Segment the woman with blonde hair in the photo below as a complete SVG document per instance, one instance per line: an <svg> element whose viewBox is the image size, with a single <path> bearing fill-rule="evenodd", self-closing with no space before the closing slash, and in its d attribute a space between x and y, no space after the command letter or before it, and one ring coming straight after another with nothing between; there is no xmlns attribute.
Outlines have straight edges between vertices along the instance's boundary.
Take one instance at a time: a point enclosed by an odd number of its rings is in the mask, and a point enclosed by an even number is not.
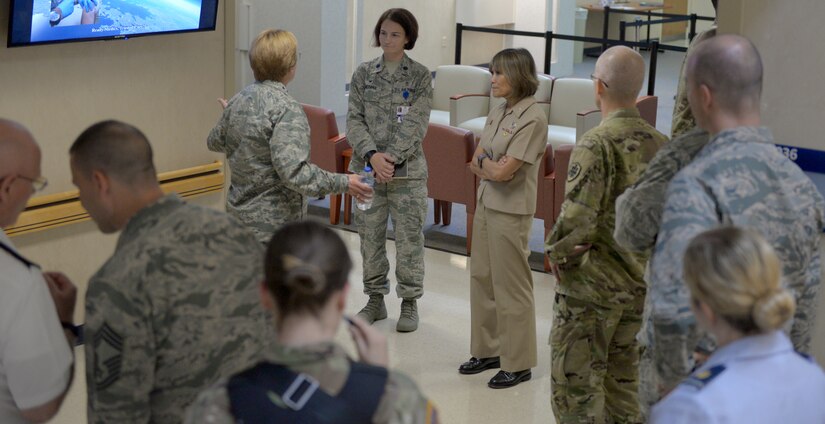
<svg viewBox="0 0 825 424"><path fill-rule="evenodd" d="M250 228L261 243L266 244L274 232L285 223L305 219L307 207L307 196L317 197L332 193L348 192L358 198L370 197L371 189L358 176L330 173L309 162L310 146L308 121L302 107L287 91L286 87L295 77L299 55L297 40L291 32L278 29L262 31L251 44L248 58L256 81L228 100L218 99L225 111L210 133L207 142L209 150L226 154L231 172L231 178L226 207L227 212Z"/></svg>
<svg viewBox="0 0 825 424"><path fill-rule="evenodd" d="M756 232L733 227L724 227L702 233L691 241L684 256L684 274L692 299L691 304L698 324L716 338L718 348L702 366L652 409L651 423L714 423L731 422L764 423L825 423L825 374L811 359L795 352L789 338L781 331L795 312L794 296L781 286L781 263L771 246Z"/></svg>

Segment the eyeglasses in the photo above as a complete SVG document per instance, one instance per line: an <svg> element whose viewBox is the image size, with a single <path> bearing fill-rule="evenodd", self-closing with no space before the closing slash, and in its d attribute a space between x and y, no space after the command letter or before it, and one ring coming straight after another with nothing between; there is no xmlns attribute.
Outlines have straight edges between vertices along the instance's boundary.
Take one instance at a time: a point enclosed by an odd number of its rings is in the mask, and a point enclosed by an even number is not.
<svg viewBox="0 0 825 424"><path fill-rule="evenodd" d="M48 180L44 177L40 176L36 178L30 178L20 174L16 175L22 179L31 182L36 192L42 191L48 184Z"/></svg>
<svg viewBox="0 0 825 424"><path fill-rule="evenodd" d="M605 87L605 88L609 88L609 85L602 79L598 77L597 77L593 74L590 75L591 80L598 81L602 83Z"/></svg>

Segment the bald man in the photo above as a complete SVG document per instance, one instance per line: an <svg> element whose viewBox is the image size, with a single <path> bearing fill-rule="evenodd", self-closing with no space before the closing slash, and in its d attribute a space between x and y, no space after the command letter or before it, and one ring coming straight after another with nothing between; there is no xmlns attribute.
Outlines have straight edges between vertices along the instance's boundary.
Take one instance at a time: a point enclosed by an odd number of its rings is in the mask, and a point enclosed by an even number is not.
<svg viewBox="0 0 825 424"><path fill-rule="evenodd" d="M115 252L91 278L86 295L86 368L89 423L181 423L185 409L202 389L251 365L273 335L265 312L259 303L258 287L262 277L260 244L248 229L224 213L185 203L176 194L164 195L157 180L149 142L140 130L122 122L104 121L90 127L79 136L70 149L70 162L73 182L79 189L81 202L103 233L120 232Z"/></svg>
<svg viewBox="0 0 825 424"><path fill-rule="evenodd" d="M0 423L11 424L47 421L56 414L70 385L73 374L73 349L77 328L72 324L77 289L58 273L43 274L38 266L17 251L4 231L0 228ZM0 227L5 228L15 223L31 195L45 186L46 181L40 174L40 150L32 136L25 128L15 122L0 119Z"/></svg>
<svg viewBox="0 0 825 424"><path fill-rule="evenodd" d="M636 181L667 138L642 119L635 105L644 80L645 65L641 56L631 49L621 46L609 49L598 58L593 76L596 105L601 109L603 119L599 126L583 135L572 152L561 214L546 242L546 251L553 265L557 279L553 326L550 337L552 349L552 395L553 409L557 423L603 422L642 423L637 396L637 369L639 353L635 337L640 328L645 292L644 269L647 258L620 247L613 239L615 199Z"/></svg>
<svg viewBox="0 0 825 424"><path fill-rule="evenodd" d="M783 264L783 276L788 288L796 294L797 309L790 333L795 349L808 352L815 310L815 298L820 280L819 238L825 224L825 202L815 186L797 166L776 150L771 132L761 125L760 102L762 83L762 64L758 51L748 39L734 35L718 35L699 44L689 56L687 66L688 99L698 126L710 134L710 141L685 168L676 174L667 191L662 222L650 266L651 273L646 327L651 361L642 361L643 374L653 375L654 381L641 383L655 385L661 397L689 374L694 364L693 353L698 344L707 345L697 328L690 306L690 298L682 276L682 258L689 241L703 231L723 225L733 225L758 231L772 244Z"/></svg>

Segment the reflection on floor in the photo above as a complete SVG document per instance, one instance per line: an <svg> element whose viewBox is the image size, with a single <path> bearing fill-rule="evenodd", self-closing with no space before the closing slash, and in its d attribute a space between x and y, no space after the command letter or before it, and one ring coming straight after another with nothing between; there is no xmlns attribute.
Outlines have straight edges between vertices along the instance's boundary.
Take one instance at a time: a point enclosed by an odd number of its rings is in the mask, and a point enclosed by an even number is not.
<svg viewBox="0 0 825 424"><path fill-rule="evenodd" d="M549 348L546 344L551 324L554 279L550 275L533 272L534 277L539 347L539 366L533 370L533 380L509 389L495 390L486 387L487 380L496 373L492 370L476 375L466 376L458 374L457 366L469 357L469 257L427 249L426 254L425 295L419 302L421 322L418 332L400 334L394 330L400 307L400 300L392 293L386 297L389 318L375 324L388 335L392 367L413 377L427 396L437 404L443 422L456 424L483 423L554 423L550 403ZM86 422L85 370L82 348L76 351L76 376L72 389L57 418L51 422L57 424L78 424ZM356 264L350 279L352 286L349 294L348 313L354 314L367 302L362 290L358 234L340 231ZM348 334L342 326L338 336L340 341L354 353ZM394 242L388 241L390 262L394 270Z"/></svg>

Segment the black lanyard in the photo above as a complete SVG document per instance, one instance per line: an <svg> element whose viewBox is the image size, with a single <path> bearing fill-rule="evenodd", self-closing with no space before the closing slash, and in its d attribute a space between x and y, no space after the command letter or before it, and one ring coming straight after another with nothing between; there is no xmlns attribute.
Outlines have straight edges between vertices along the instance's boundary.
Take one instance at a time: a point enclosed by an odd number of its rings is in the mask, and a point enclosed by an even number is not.
<svg viewBox="0 0 825 424"><path fill-rule="evenodd" d="M34 267L39 268L39 266L33 262L30 261L21 255L12 248L8 246L3 243L0 243L0 249L5 250L5 251L28 267Z"/></svg>

